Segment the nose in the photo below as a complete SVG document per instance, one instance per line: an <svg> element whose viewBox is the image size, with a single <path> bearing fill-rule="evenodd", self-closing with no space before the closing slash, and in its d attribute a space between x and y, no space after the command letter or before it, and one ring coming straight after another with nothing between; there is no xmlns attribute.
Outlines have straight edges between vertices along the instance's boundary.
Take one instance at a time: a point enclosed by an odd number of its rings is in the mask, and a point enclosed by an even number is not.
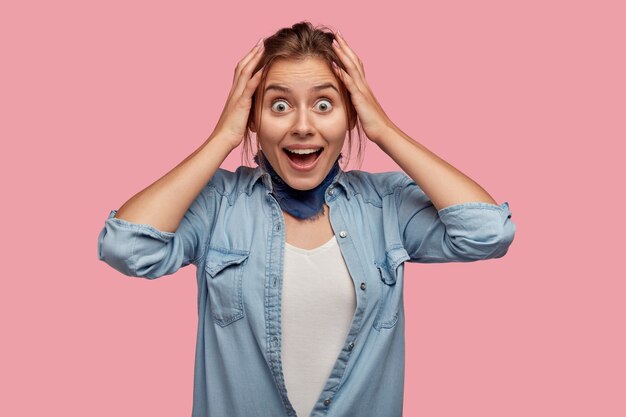
<svg viewBox="0 0 626 417"><path fill-rule="evenodd" d="M300 109L297 113L296 119L292 128L292 135L304 138L308 136L313 136L315 133L315 128L308 109Z"/></svg>

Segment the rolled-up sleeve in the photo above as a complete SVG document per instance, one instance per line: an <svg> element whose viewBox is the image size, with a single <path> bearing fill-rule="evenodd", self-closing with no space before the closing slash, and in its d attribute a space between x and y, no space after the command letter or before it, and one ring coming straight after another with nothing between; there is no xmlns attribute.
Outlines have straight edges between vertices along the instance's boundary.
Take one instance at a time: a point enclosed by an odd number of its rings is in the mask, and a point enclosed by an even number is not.
<svg viewBox="0 0 626 417"><path fill-rule="evenodd" d="M196 262L203 254L203 248L211 232L215 210L215 199L210 187L206 187L193 202L185 214L176 232L165 232L146 224L139 224L114 217L117 211L112 209L98 237L98 258L125 275L152 279L167 275L172 274L182 267Z"/></svg>
<svg viewBox="0 0 626 417"><path fill-rule="evenodd" d="M398 195L398 209L400 226L403 242L412 262L428 263L445 262L468 262L501 257L505 255L514 238L516 226L512 221L508 201L499 205L482 202L469 202L448 206L438 211L419 186L409 179Z"/></svg>

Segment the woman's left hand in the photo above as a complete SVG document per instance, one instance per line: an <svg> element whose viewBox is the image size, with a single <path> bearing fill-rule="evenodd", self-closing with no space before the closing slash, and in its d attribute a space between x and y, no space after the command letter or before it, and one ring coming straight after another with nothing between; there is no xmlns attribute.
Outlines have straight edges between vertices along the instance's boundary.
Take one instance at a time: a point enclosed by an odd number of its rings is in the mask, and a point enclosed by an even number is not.
<svg viewBox="0 0 626 417"><path fill-rule="evenodd" d="M347 73L341 67L333 65L335 72L343 82L350 93L352 102L357 112L364 131L368 138L375 143L381 139L388 131L394 125L385 113L373 94L365 79L363 64L356 54L352 51L341 35L335 33L336 40L332 42L334 49L344 65L347 69Z"/></svg>

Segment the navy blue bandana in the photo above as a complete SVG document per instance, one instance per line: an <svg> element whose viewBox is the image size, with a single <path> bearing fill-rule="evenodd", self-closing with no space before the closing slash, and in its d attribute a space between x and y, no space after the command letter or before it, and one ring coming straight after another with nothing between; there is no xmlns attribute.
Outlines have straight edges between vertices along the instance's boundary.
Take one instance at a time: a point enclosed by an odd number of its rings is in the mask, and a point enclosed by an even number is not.
<svg viewBox="0 0 626 417"><path fill-rule="evenodd" d="M324 194L326 190L340 170L339 161L342 157L341 153L335 163L325 178L319 185L312 189L308 190L298 190L291 187L278 175L264 155L260 150L254 158L255 162L269 173L273 186L273 194L282 210L297 218L313 220L319 218L324 212ZM261 158L263 163L259 163Z"/></svg>

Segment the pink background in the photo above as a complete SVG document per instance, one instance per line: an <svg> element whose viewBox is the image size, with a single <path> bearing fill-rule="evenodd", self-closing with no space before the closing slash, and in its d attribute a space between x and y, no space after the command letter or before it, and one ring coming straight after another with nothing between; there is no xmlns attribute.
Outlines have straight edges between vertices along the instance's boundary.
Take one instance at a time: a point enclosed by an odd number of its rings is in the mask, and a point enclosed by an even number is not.
<svg viewBox="0 0 626 417"><path fill-rule="evenodd" d="M0 312L2 335L0 416L187 416L191 409L197 316L195 266L154 281L125 277L97 259L97 236L108 214L183 160L208 137L219 117L232 82L233 68L258 39L303 19L339 30L364 62L368 82L385 111L402 130L481 184L500 203L508 200L518 229L515 240L505 258L469 264L409 264L406 273L407 359L404 416L626 416L626 286L623 273L624 201L623 193L626 98L623 9L619 1L456 1L411 3L386 0L372 8L359 1L298 3L280 2L116 1L5 2L0 9L2 180L2 243L3 263ZM373 171L397 170L395 163L370 142L362 169ZM223 166L234 170L240 154L232 154Z"/></svg>

